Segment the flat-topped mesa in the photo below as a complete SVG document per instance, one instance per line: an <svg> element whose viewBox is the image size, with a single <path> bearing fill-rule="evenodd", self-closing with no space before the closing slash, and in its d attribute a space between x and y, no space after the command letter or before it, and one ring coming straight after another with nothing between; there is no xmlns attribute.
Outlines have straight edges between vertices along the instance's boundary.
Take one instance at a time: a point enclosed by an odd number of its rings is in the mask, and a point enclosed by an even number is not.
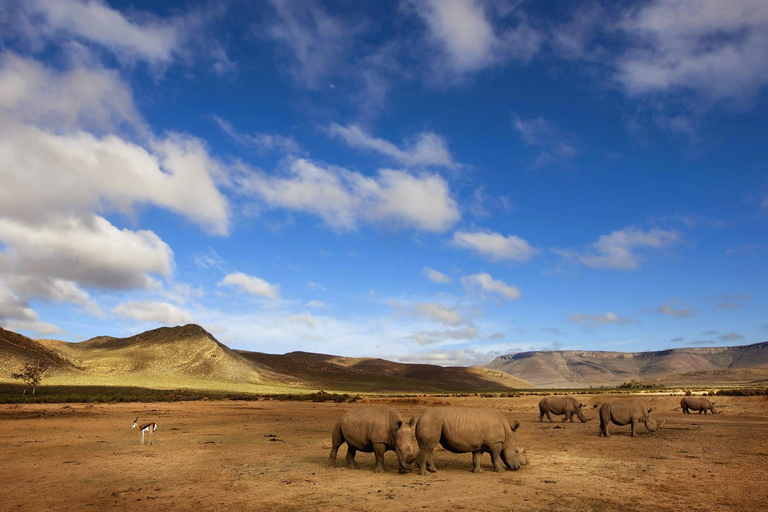
<svg viewBox="0 0 768 512"><path fill-rule="evenodd" d="M723 353L748 349L764 348L768 347L768 341L754 344L724 347L699 347L677 348L663 350L659 351L637 352L601 351L567 350L557 351L545 350L520 352L498 356L498 359L509 360L519 360L534 356L538 354L553 355L560 355L566 357L597 358L608 359L624 359L657 357L672 354L702 354L702 355Z"/></svg>

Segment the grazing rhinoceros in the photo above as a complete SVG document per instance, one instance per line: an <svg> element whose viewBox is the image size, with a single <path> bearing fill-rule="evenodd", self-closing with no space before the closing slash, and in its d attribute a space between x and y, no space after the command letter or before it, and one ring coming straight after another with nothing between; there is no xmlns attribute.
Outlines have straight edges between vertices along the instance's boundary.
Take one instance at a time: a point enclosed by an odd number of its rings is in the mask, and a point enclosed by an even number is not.
<svg viewBox="0 0 768 512"><path fill-rule="evenodd" d="M687 397L687 396L681 399L681 406L684 414L690 414L690 410L699 411L699 415L703 412L706 415L708 410L713 414L718 414L718 411L714 408L715 403L704 397Z"/></svg>
<svg viewBox="0 0 768 512"><path fill-rule="evenodd" d="M651 417L652 408L649 408L638 400L632 399L620 399L606 402L601 406L599 411L600 421L600 436L609 437L607 427L610 422L620 426L631 424L631 437L637 437L636 429L639 422L643 422L649 432L653 432L665 423L657 424L655 419Z"/></svg>
<svg viewBox="0 0 768 512"><path fill-rule="evenodd" d="M490 452L495 472L504 472L502 461L510 470L518 470L524 459L516 445L515 432L520 425L516 420L512 427L506 417L498 410L444 406L428 408L419 419L416 428L416 436L419 447L418 462L420 475L426 475L427 471L436 472L432 452L439 442L446 450L456 453L473 453L473 472L478 473L482 471L480 460L483 452Z"/></svg>
<svg viewBox="0 0 768 512"><path fill-rule="evenodd" d="M400 413L389 407L372 407L361 409L355 409L348 412L342 417L333 429L332 438L332 448L330 454L329 465L334 466L338 449L345 441L348 448L346 458L347 465L351 469L358 469L358 465L354 460L356 451L369 452L374 452L376 462L375 471L379 473L384 472L384 456L386 451L395 450L400 467L399 472L404 473L410 469L417 452L417 445L414 434L414 426L417 421L413 417L406 424Z"/></svg>
<svg viewBox="0 0 768 512"><path fill-rule="evenodd" d="M563 422L570 420L572 423L574 413L583 424L588 421L582 411L585 406L574 398L561 396L544 397L539 403L540 414L539 418L541 422L545 414L551 423L552 420L551 414L560 415L564 415Z"/></svg>

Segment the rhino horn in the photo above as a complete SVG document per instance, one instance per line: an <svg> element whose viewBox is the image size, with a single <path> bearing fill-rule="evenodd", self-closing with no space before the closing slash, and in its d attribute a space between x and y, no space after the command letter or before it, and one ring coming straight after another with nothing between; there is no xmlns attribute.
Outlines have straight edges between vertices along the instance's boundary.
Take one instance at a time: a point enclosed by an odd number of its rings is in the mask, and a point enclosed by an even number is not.
<svg viewBox="0 0 768 512"><path fill-rule="evenodd" d="M666 420L663 420L658 426L658 427L662 427L666 422Z"/></svg>

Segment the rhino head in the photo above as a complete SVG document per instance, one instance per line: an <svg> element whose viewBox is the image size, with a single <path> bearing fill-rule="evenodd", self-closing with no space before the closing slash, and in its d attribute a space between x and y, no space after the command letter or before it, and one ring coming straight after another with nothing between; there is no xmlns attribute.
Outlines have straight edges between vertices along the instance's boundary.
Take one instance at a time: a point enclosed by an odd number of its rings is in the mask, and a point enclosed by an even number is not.
<svg viewBox="0 0 768 512"><path fill-rule="evenodd" d="M646 427L649 432L653 432L662 426L663 426L666 420L662 421L659 425L657 422L651 415L653 408L649 408L647 412L644 421Z"/></svg>
<svg viewBox="0 0 768 512"><path fill-rule="evenodd" d="M501 457L504 464L511 470L517 470L528 461L523 450L517 447L514 441L514 436L509 440L501 453ZM511 425L511 429L514 433L519 427L519 422L515 421L513 425Z"/></svg>
<svg viewBox="0 0 768 512"><path fill-rule="evenodd" d="M415 417L411 417L410 422L397 421L394 437L395 450L400 466L400 472L406 472L412 465L416 457L418 450L418 445L416 440L414 427L416 423Z"/></svg>

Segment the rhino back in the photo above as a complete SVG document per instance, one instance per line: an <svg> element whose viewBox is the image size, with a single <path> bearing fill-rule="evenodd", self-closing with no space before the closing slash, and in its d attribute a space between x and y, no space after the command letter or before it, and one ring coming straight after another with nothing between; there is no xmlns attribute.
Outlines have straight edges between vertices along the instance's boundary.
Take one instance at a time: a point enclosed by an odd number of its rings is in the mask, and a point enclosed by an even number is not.
<svg viewBox="0 0 768 512"><path fill-rule="evenodd" d="M712 405L709 399L702 397L684 397L682 400L686 407L696 410L707 409L711 409Z"/></svg>
<svg viewBox="0 0 768 512"><path fill-rule="evenodd" d="M547 397L543 400L545 407L547 407L551 413L559 415L569 412L576 412L579 408L579 404L577 400L571 397L561 396L555 396L551 397Z"/></svg>
<svg viewBox="0 0 768 512"><path fill-rule="evenodd" d="M397 422L402 420L400 413L389 407L371 407L369 408L353 409L345 414L341 420L342 432L347 444L361 451L371 451L374 443L384 443L390 448L393 444L393 435Z"/></svg>
<svg viewBox="0 0 768 512"><path fill-rule="evenodd" d="M634 399L619 399L606 402L600 408L602 414L604 410L609 411L611 420L618 425L625 425L629 423L634 419L642 421L646 418L648 407L638 400Z"/></svg>
<svg viewBox="0 0 768 512"><path fill-rule="evenodd" d="M434 407L426 410L419 421L417 428L417 438L421 441L431 437L437 437L433 442L439 441L445 449L457 453L463 453L477 450L494 443L506 443L512 432L508 421L501 412L489 409L450 407Z"/></svg>

